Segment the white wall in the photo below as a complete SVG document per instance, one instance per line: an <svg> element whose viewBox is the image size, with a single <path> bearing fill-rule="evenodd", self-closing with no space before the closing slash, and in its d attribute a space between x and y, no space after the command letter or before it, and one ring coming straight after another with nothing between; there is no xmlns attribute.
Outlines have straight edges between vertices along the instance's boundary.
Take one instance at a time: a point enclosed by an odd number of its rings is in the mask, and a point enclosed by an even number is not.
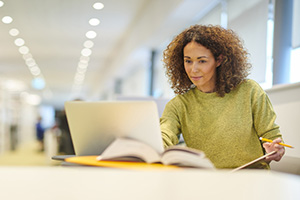
<svg viewBox="0 0 300 200"><path fill-rule="evenodd" d="M266 90L273 105L275 111L277 115L277 119L276 121L279 126L284 138L285 143L289 144L296 147L295 149L286 148L286 155L300 158L300 99L300 83L294 83L296 84L282 85L275 86L271 89Z"/></svg>
<svg viewBox="0 0 300 200"><path fill-rule="evenodd" d="M149 75L150 77L149 70L149 66L147 66L147 63L149 62L145 62L145 64L141 63L141 66L135 68L128 74L127 78L122 80L123 81L122 84L121 88L122 94L132 96L147 96L149 93Z"/></svg>
<svg viewBox="0 0 300 200"><path fill-rule="evenodd" d="M252 63L253 67L250 75L251 79L255 80L259 83L265 83L266 72L267 44L267 31L268 9L268 1L261 1L251 7L246 9L241 13L237 13L234 17L230 17L234 10L229 10L228 13L229 17L228 28L233 29L241 38L244 42L245 46L248 50L250 55L250 62ZM234 0L232 4L229 0L229 6L233 4L238 4ZM237 10L242 10L235 7L233 7Z"/></svg>
<svg viewBox="0 0 300 200"><path fill-rule="evenodd" d="M300 113L300 83L294 83L296 84L282 85L278 85L266 91L269 96L272 103L277 116L276 122L280 127L281 132L283 136L284 142L295 147L294 149L289 148L285 148L286 150L285 156L282 158L280 162L271 161L271 169L277 171L291 173L300 175Z"/></svg>

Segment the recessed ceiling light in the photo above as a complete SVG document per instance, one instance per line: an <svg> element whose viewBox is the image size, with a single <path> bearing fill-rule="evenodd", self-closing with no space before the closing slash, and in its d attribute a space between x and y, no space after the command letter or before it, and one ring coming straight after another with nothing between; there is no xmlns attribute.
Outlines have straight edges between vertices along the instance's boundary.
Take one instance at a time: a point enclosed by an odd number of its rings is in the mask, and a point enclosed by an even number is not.
<svg viewBox="0 0 300 200"><path fill-rule="evenodd" d="M41 74L40 68L36 65L33 66L29 68L31 73L33 74L31 75L37 76Z"/></svg>
<svg viewBox="0 0 300 200"><path fill-rule="evenodd" d="M84 47L87 48L91 48L95 45L94 44L91 40L88 40L84 42Z"/></svg>
<svg viewBox="0 0 300 200"><path fill-rule="evenodd" d="M22 54L28 54L29 52L29 48L25 46L22 46L19 48L19 52Z"/></svg>
<svg viewBox="0 0 300 200"><path fill-rule="evenodd" d="M98 34L94 31L89 31L86 33L86 37L90 39L94 39L97 35Z"/></svg>
<svg viewBox="0 0 300 200"><path fill-rule="evenodd" d="M80 58L79 65L80 63L87 64L88 64L88 63L90 59L90 57L86 56L81 56Z"/></svg>
<svg viewBox="0 0 300 200"><path fill-rule="evenodd" d="M104 4L99 2L98 2L93 5L94 9L99 10L103 9L104 8Z"/></svg>
<svg viewBox="0 0 300 200"><path fill-rule="evenodd" d="M13 20L10 16L5 16L2 18L2 22L6 24L10 24Z"/></svg>
<svg viewBox="0 0 300 200"><path fill-rule="evenodd" d="M36 65L36 63L34 59L32 58L28 58L30 59L25 60L25 62L28 67L32 67Z"/></svg>
<svg viewBox="0 0 300 200"><path fill-rule="evenodd" d="M96 18L92 18L89 20L89 24L92 26L96 26L100 24L100 20Z"/></svg>
<svg viewBox="0 0 300 200"><path fill-rule="evenodd" d="M14 28L10 30L9 33L11 36L17 36L19 34L19 30Z"/></svg>
<svg viewBox="0 0 300 200"><path fill-rule="evenodd" d="M85 48L81 51L81 55L84 56L90 56L92 52L91 49Z"/></svg>
<svg viewBox="0 0 300 200"><path fill-rule="evenodd" d="M29 53L25 54L24 53L23 58L24 60L31 59L32 59L32 55Z"/></svg>
<svg viewBox="0 0 300 200"><path fill-rule="evenodd" d="M77 81L83 81L85 77L85 75L84 74L80 74L78 73L76 74L74 79Z"/></svg>
<svg viewBox="0 0 300 200"><path fill-rule="evenodd" d="M78 64L77 71L76 75L75 73L74 81L72 89L72 93L79 93L82 88L82 85L85 78L85 73L87 69L89 60L90 58L88 57L92 54L92 50L91 49L94 45L93 41L89 40L88 40L83 43L84 49L82 49L81 54L80 60ZM89 39L94 39L97 35L98 34L94 31L89 31L84 35ZM89 24L92 26L96 26L100 24L100 20L96 18L92 18L89 20ZM99 2L97 2L93 4L93 8L97 10L100 10L104 8L104 4Z"/></svg>
<svg viewBox="0 0 300 200"><path fill-rule="evenodd" d="M16 46L23 46L25 43L25 41L21 38L17 38L14 42Z"/></svg>
<svg viewBox="0 0 300 200"><path fill-rule="evenodd" d="M77 73L82 74L84 74L87 70L87 68L82 68L78 67L77 69Z"/></svg>
<svg viewBox="0 0 300 200"><path fill-rule="evenodd" d="M2 1L0 1L0 6L1 8L4 4L4 2Z"/></svg>

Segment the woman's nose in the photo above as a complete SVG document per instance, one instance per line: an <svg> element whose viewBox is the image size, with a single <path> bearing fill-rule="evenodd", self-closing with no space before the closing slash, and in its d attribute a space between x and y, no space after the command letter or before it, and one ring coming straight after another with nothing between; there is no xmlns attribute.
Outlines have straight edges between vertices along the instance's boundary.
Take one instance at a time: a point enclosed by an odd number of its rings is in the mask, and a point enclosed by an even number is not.
<svg viewBox="0 0 300 200"><path fill-rule="evenodd" d="M198 63L194 63L192 66L192 72L198 72L200 69Z"/></svg>

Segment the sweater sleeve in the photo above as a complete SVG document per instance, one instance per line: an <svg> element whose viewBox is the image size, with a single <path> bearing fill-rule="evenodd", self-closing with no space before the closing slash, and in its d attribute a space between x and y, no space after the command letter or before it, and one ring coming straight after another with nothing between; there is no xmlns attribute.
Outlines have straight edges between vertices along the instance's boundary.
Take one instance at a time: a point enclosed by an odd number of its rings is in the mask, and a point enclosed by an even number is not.
<svg viewBox="0 0 300 200"><path fill-rule="evenodd" d="M276 115L274 111L271 103L267 95L259 85L257 84L256 88L255 89L252 107L254 126L256 130L259 137L262 137L267 138L273 140L279 137L282 138L282 136L280 132L279 127L275 122L276 118Z"/></svg>
<svg viewBox="0 0 300 200"><path fill-rule="evenodd" d="M175 145L179 143L178 137L181 132L181 127L179 119L178 112L175 105L174 106L174 101L170 100L172 101L168 102L160 119L160 125L162 136L164 147L166 148L169 146Z"/></svg>

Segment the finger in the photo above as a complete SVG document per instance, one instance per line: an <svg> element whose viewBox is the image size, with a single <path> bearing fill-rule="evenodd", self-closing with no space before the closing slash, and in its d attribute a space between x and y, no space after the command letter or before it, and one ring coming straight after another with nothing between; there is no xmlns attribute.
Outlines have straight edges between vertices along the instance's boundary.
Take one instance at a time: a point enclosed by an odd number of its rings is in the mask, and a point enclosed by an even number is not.
<svg viewBox="0 0 300 200"><path fill-rule="evenodd" d="M268 155L265 159L268 161L270 161L274 159L274 155L278 152L274 153L270 155ZM266 149L266 153L269 153L267 151Z"/></svg>
<svg viewBox="0 0 300 200"><path fill-rule="evenodd" d="M269 148L275 150L277 150L283 148L283 146L277 143L275 143L274 141L270 144Z"/></svg>
<svg viewBox="0 0 300 200"><path fill-rule="evenodd" d="M271 143L265 142L267 143L263 143L263 147L267 153L271 153L269 152L273 151L273 149L271 145Z"/></svg>
<svg viewBox="0 0 300 200"><path fill-rule="evenodd" d="M281 149L280 149L277 151L280 156L282 157L285 153L285 149L283 148Z"/></svg>
<svg viewBox="0 0 300 200"><path fill-rule="evenodd" d="M282 149L283 147L283 146L276 143L275 145L274 143L274 148L277 149Z"/></svg>
<svg viewBox="0 0 300 200"><path fill-rule="evenodd" d="M264 144L263 142L263 147L266 149L270 147L271 143L267 142L265 142Z"/></svg>
<svg viewBox="0 0 300 200"><path fill-rule="evenodd" d="M273 159L278 162L279 161L280 161L282 157L283 156L278 153L276 157Z"/></svg>
<svg viewBox="0 0 300 200"><path fill-rule="evenodd" d="M283 156L285 151L284 150L283 148L282 150L278 151L274 154L267 157L266 156L266 161L270 161L275 160L276 161L280 161Z"/></svg>
<svg viewBox="0 0 300 200"><path fill-rule="evenodd" d="M282 142L282 139L280 138L276 138L275 141L274 139L272 143L278 143Z"/></svg>
<svg viewBox="0 0 300 200"><path fill-rule="evenodd" d="M280 160L280 155L276 153L276 154L271 155L267 157L266 156L266 161L270 161L275 160L275 161Z"/></svg>

